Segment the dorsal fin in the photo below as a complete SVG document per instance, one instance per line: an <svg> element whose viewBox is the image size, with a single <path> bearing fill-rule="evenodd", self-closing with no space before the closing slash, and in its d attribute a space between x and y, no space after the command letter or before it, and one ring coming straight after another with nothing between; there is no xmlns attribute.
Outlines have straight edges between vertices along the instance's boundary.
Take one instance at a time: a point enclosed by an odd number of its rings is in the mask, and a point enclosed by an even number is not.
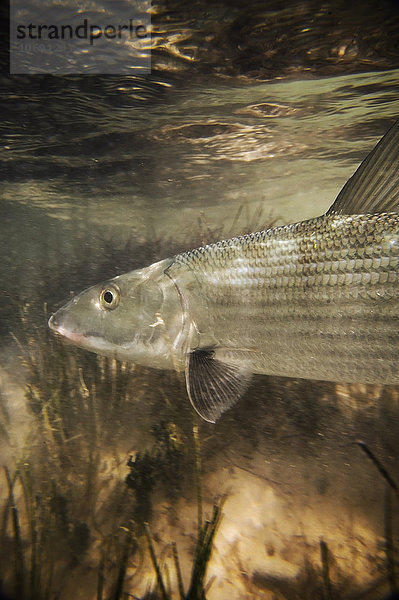
<svg viewBox="0 0 399 600"><path fill-rule="evenodd" d="M389 130L364 160L353 175L347 182L326 214L367 214L385 212L399 212L399 120Z"/></svg>
<svg viewBox="0 0 399 600"><path fill-rule="evenodd" d="M206 421L214 423L222 413L233 406L244 393L249 385L251 374L243 367L228 364L214 358L214 351L210 349L198 349L188 354L188 363L186 369L186 384L189 397L192 404L197 413Z"/></svg>

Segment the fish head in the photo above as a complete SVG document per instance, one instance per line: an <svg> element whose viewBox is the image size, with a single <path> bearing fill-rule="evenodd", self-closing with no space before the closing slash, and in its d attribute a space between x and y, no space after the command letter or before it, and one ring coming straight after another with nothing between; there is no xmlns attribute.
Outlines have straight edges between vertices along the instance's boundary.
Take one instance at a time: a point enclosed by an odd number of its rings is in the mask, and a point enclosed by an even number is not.
<svg viewBox="0 0 399 600"><path fill-rule="evenodd" d="M50 318L49 327L73 344L96 353L149 366L155 366L161 368L175 368L177 341L183 327L183 317L179 295L174 284L164 272L171 260L165 260L146 268L130 272L89 288L74 297Z"/></svg>

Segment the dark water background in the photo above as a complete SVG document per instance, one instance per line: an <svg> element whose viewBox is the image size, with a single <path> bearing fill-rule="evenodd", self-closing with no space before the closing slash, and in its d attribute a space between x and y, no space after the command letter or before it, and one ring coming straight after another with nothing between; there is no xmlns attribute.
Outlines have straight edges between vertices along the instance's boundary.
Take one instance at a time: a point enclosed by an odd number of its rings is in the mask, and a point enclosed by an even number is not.
<svg viewBox="0 0 399 600"><path fill-rule="evenodd" d="M74 291L190 247L249 230L315 216L325 211L360 161L399 115L399 14L397 2L273 2L164 2L153 4L152 74L146 78L111 76L1 76L0 182L0 331L2 346L0 434L3 463L14 473L24 472L25 494L14 484L24 544L18 545L10 520L3 519L0 557L5 590L19 598L77 597L76 573L86 573L89 562L95 575L84 577L84 598L96 597L100 558L98 547L106 548L111 575L122 543L112 545L130 516L125 485L129 452L149 451L169 473L178 473L173 494L161 476L158 495L176 508L175 531L184 529L182 499L195 506L194 482L182 476L192 453L192 415L182 382L172 374L135 369L133 374L81 352L63 348L47 334L46 317ZM277 593L284 598L326 598L315 535L311 535L311 519L303 521L306 510L315 513L333 554L334 597L345 598L358 591L362 572L366 587L388 573L383 548L387 541L384 480L356 443L361 437L398 480L398 391L259 377L245 399L215 426L200 425L205 498L210 504L230 477L234 499L245 485L259 493L238 472L278 483L275 491L296 524L288 533L280 519L280 538L268 543L268 560L281 555L288 564L311 563L318 584L304 583L305 568L296 583L280 573ZM240 540L219 549L228 558L233 586L228 597L269 598L273 587L267 567L247 562L257 554L251 540L264 524L251 525L237 516ZM28 585L34 544L26 532L27 506L35 516L43 550L42 578L52 553L56 558L49 597ZM19 575L8 559L23 548L25 580L18 588ZM169 440L182 439L189 450L181 457ZM256 514L275 510L261 501L250 509ZM332 517L340 511L346 528L342 533ZM154 499L154 527L166 534L157 520L158 497ZM226 507L225 523L232 528L234 510ZM24 504L28 480L32 482L32 499ZM4 516L11 499L3 487ZM374 533L361 538L359 522ZM245 593L237 573L246 571ZM234 557L246 558L245 568L234 563ZM218 596L215 584L212 598L226 598L226 588ZM108 453L120 461L113 471ZM369 597L382 598L387 586ZM351 562L345 551L361 557ZM351 589L350 571L358 578ZM220 539L232 540L221 528ZM16 355L23 355L24 371Z"/></svg>

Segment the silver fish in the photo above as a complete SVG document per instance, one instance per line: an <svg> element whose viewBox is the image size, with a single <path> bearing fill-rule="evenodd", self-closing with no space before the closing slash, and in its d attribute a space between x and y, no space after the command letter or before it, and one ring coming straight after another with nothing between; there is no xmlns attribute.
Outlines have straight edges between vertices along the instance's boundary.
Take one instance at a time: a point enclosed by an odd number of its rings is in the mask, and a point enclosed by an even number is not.
<svg viewBox="0 0 399 600"><path fill-rule="evenodd" d="M333 381L390 384L399 384L399 120L385 135L348 181L327 213L314 219L237 237L195 249L117 277L80 293L50 318L48 326L75 344L91 351L148 366L185 372L187 391L193 407L206 421L213 422L245 393L253 373Z"/></svg>

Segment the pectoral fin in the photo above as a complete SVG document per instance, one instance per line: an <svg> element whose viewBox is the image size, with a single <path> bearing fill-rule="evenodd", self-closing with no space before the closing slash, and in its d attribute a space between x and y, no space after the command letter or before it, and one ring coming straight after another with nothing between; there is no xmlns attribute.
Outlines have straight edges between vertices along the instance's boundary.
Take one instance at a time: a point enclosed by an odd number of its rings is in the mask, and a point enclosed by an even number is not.
<svg viewBox="0 0 399 600"><path fill-rule="evenodd" d="M214 351L210 349L198 349L188 354L186 370L186 384L189 397L194 408L204 420L214 423L222 413L232 407L246 391L252 375L245 368L220 361L214 358Z"/></svg>

